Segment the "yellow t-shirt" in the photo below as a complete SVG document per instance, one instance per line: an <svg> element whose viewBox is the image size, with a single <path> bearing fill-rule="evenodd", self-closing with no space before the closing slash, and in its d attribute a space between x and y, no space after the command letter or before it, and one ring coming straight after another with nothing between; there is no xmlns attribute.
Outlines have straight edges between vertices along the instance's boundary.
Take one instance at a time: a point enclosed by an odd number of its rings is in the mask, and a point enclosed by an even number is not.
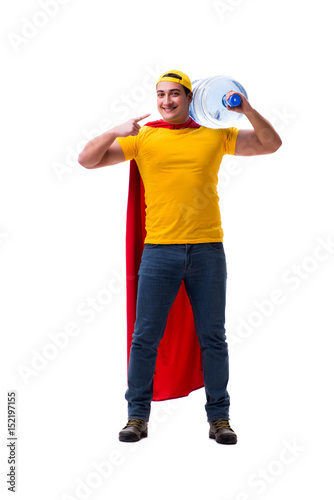
<svg viewBox="0 0 334 500"><path fill-rule="evenodd" d="M143 126L137 136L116 139L123 151L126 160L135 159L145 188L146 218L146 234L145 243L164 244L199 243L223 241L223 234L217 189L219 168L224 154L234 154L236 141L239 129L233 127L224 129L194 128L174 129L156 128Z"/></svg>

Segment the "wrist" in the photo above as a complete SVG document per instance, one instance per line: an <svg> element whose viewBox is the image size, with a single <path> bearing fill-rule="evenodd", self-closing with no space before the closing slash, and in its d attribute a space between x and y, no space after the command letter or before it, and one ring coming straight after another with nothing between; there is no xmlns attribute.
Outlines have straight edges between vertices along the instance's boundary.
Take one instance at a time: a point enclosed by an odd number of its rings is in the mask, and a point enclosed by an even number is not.
<svg viewBox="0 0 334 500"><path fill-rule="evenodd" d="M247 110L246 108L243 112L244 114L247 118L251 118L255 116L256 114L256 110L248 103Z"/></svg>
<svg viewBox="0 0 334 500"><path fill-rule="evenodd" d="M117 128L117 126L116 126L112 128L105 133L111 138L109 139L115 140L118 136L119 138L119 132Z"/></svg>

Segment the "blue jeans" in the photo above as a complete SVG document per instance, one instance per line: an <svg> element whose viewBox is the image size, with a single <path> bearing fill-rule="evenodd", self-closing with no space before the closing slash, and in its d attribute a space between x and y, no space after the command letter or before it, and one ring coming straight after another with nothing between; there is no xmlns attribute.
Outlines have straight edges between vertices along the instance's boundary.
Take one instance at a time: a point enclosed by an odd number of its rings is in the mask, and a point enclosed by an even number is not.
<svg viewBox="0 0 334 500"><path fill-rule="evenodd" d="M187 244L145 244L140 265L137 300L137 312L128 370L128 388L125 395L128 405L128 417L148 421L153 393L153 380L158 346L164 332L168 314L183 280L193 311L195 326L201 348L203 365L203 375L207 401L205 407L208 420L229 419L229 398L227 387L229 373L228 362L228 350L225 333L225 302L227 273L224 248L222 242Z"/></svg>

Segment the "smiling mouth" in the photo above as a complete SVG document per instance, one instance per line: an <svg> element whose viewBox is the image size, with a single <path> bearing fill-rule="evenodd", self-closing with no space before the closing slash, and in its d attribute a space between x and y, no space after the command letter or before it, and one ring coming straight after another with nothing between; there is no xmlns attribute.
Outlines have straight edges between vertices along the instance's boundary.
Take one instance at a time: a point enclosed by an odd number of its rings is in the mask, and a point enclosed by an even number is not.
<svg viewBox="0 0 334 500"><path fill-rule="evenodd" d="M166 112L170 112L176 109L176 107L171 107L173 108L164 108L162 109Z"/></svg>

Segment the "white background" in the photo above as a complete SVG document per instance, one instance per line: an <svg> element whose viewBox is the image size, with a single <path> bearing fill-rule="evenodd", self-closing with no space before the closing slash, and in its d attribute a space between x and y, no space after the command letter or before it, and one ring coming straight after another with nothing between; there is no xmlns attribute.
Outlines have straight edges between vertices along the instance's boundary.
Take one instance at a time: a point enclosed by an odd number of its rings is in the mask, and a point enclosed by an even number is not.
<svg viewBox="0 0 334 500"><path fill-rule="evenodd" d="M20 1L2 4L1 157L0 263L1 283L1 391L0 418L1 496L7 493L7 391L17 390L17 499L53 500L118 498L239 500L331 497L333 489L330 456L333 440L331 405L332 389L333 284L334 264L332 125L331 70L333 41L329 1L189 0L176 2L83 0L55 1ZM135 445L118 442L118 433L127 420L126 390L125 226L129 163L88 171L75 162L90 133L97 135L118 122L148 112L159 119L155 106L154 80L165 70L180 69L194 79L222 74L231 75L246 87L251 104L275 125L284 143L276 154L255 158L225 157L221 167L219 188L228 270L227 326L230 343L230 368L231 424L240 439L236 446L221 446L208 438L203 389L186 398L153 405L148 438ZM57 337L68 344L58 348L52 339ZM242 128L250 127L245 117L237 125ZM95 298L98 311L88 304Z"/></svg>

